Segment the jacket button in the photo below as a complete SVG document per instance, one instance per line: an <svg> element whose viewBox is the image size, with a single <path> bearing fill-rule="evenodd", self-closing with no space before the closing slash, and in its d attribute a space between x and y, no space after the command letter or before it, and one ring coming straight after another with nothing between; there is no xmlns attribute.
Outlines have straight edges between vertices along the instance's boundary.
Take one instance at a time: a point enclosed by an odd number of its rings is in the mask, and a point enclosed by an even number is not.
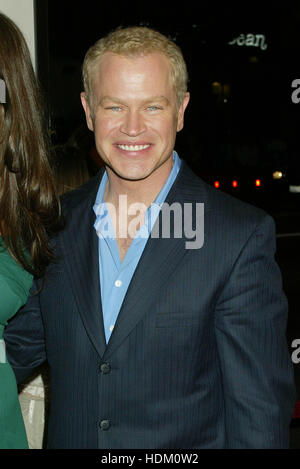
<svg viewBox="0 0 300 469"><path fill-rule="evenodd" d="M109 429L110 425L110 421L108 420L103 420L100 422L100 426L101 430L105 431Z"/></svg>
<svg viewBox="0 0 300 469"><path fill-rule="evenodd" d="M110 373L111 369L111 366L107 363L102 363L100 366L100 370L102 374L106 374Z"/></svg>

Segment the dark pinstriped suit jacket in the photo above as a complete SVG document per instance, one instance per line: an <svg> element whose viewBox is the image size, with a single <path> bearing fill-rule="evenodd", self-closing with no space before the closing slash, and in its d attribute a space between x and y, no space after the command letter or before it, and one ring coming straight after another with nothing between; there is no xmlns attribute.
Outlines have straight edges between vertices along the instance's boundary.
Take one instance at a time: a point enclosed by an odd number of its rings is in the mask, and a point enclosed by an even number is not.
<svg viewBox="0 0 300 469"><path fill-rule="evenodd" d="M149 239L128 290L109 343L105 344L100 297L97 240L92 209L100 180L99 176L66 197L67 227L55 241L57 262L48 269L46 285L39 296L32 296L26 305L7 327L5 336L10 360L18 378L22 380L47 358L51 368L51 411L48 434L49 448L279 448L288 447L290 421L295 400L292 365L285 338L287 303L282 290L281 275L274 261L275 240L273 220L263 212L217 191L204 183L183 164L166 202L192 203L201 202L205 204L205 245L199 250L185 250L185 239Z"/></svg>

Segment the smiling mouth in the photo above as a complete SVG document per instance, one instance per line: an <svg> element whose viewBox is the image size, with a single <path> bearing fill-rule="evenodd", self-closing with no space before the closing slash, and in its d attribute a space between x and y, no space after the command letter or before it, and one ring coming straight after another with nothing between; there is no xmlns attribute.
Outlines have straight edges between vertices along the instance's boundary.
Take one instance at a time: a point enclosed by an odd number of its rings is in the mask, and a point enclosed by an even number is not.
<svg viewBox="0 0 300 469"><path fill-rule="evenodd" d="M139 151L144 150L150 147L150 144L140 145L125 145L120 144L116 145L122 150L126 151L135 152Z"/></svg>

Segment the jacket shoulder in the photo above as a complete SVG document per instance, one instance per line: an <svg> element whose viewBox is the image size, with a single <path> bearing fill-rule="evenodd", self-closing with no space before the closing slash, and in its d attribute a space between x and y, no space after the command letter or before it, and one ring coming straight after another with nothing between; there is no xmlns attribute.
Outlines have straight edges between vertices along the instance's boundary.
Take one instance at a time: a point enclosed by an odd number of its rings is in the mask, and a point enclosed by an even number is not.
<svg viewBox="0 0 300 469"><path fill-rule="evenodd" d="M220 223L227 225L238 223L239 225L242 223L249 226L253 224L256 225L260 223L266 218L273 219L263 209L259 208L217 189L205 182L202 178L196 175L184 162L181 173L179 181L178 179L179 186L182 190L187 191L194 202L200 202L204 203L204 210L207 215L219 218Z"/></svg>

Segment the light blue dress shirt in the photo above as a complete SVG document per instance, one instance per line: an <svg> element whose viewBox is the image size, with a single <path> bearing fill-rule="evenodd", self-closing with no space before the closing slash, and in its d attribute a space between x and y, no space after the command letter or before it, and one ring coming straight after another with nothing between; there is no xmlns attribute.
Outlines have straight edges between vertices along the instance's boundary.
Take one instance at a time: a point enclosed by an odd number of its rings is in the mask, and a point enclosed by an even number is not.
<svg viewBox="0 0 300 469"><path fill-rule="evenodd" d="M104 173L100 183L94 207L93 208L97 218L94 225L99 239L99 268L103 317L106 342L108 342L118 316L123 301L134 272L139 261L159 212L160 208L176 178L181 165L181 161L175 151L173 153L173 166L167 181L151 206L147 209L145 217L145 223L140 229L131 243L123 261L120 260L119 252L112 221L103 198L108 177L106 170Z"/></svg>

